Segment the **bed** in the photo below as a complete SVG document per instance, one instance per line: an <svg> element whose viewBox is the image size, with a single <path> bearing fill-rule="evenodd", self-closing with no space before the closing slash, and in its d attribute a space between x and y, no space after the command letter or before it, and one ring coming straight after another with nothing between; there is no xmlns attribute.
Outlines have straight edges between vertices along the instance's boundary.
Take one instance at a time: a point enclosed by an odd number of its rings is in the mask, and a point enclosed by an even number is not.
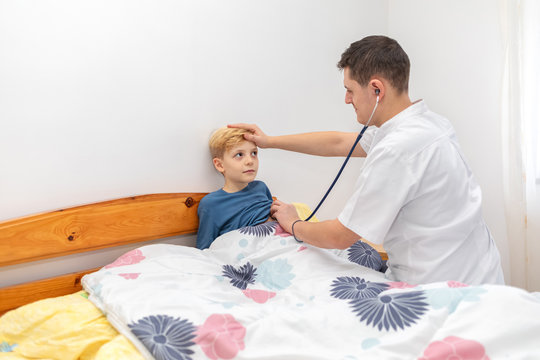
<svg viewBox="0 0 540 360"><path fill-rule="evenodd" d="M252 227L247 227L222 235L207 249L202 251L192 247L159 243L143 244L102 267L0 289L0 333L0 359L357 359L445 359L449 358L486 359L540 359L540 295L509 286L488 285L472 286L453 281L425 284L411 284L389 281L384 276L385 250L360 241L346 250L324 250L298 242L274 221ZM5 266L197 232L197 206L204 193L176 193L137 196L64 209L0 223L0 265Z"/></svg>

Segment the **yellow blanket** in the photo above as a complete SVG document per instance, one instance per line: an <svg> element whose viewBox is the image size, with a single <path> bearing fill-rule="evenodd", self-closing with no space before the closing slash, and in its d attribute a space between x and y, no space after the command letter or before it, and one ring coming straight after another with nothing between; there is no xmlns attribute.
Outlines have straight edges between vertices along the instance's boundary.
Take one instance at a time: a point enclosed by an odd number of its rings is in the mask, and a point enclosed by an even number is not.
<svg viewBox="0 0 540 360"><path fill-rule="evenodd" d="M295 206L296 211L298 215L301 219L305 219L309 217L311 215L312 211L306 204L300 203L293 203L291 204ZM310 220L310 222L317 222L319 221L316 216L313 216Z"/></svg>
<svg viewBox="0 0 540 360"><path fill-rule="evenodd" d="M0 359L81 359L85 360L126 359L144 359L129 341L115 330L106 319L102 312L89 301L85 292L81 291L70 295L42 300L19 308L9 312L0 318Z"/></svg>

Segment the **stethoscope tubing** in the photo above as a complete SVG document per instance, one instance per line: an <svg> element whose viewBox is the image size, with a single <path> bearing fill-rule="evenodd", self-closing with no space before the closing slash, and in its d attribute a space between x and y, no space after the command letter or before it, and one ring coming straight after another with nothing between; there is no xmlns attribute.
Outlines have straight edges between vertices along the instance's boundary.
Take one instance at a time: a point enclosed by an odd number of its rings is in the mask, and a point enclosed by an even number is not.
<svg viewBox="0 0 540 360"><path fill-rule="evenodd" d="M361 139L364 133L367 129L372 119L379 102L379 96L377 96L376 103L368 121L364 126L358 135L346 158L343 163L335 178L323 197L318 204L313 212L303 221L309 221L315 214L319 209L324 202L331 191L337 182L349 160L354 150Z"/></svg>

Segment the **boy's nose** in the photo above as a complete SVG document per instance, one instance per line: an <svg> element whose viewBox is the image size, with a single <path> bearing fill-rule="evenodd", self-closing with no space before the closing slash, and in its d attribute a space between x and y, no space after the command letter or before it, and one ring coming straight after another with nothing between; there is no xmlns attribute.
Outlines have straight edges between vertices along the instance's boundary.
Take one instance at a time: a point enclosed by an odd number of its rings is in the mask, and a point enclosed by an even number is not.
<svg viewBox="0 0 540 360"><path fill-rule="evenodd" d="M254 162L254 158L250 156L247 156L246 159L246 164L252 164Z"/></svg>

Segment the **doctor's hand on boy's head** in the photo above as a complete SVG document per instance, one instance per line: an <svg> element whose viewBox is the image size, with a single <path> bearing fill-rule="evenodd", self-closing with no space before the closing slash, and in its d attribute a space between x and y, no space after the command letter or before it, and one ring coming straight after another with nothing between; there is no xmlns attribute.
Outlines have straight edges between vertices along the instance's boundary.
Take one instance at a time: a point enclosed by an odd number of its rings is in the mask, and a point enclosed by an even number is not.
<svg viewBox="0 0 540 360"><path fill-rule="evenodd" d="M263 148L267 148L269 145L269 137L255 124L238 123L236 124L230 124L226 127L233 128L239 128L247 130L251 133L249 134L244 134L244 138L248 141L255 143L258 147Z"/></svg>
<svg viewBox="0 0 540 360"><path fill-rule="evenodd" d="M292 223L295 221L300 219L294 205L282 202L279 200L275 200L272 205L270 210L271 216L277 220L282 228L287 232L292 233Z"/></svg>

